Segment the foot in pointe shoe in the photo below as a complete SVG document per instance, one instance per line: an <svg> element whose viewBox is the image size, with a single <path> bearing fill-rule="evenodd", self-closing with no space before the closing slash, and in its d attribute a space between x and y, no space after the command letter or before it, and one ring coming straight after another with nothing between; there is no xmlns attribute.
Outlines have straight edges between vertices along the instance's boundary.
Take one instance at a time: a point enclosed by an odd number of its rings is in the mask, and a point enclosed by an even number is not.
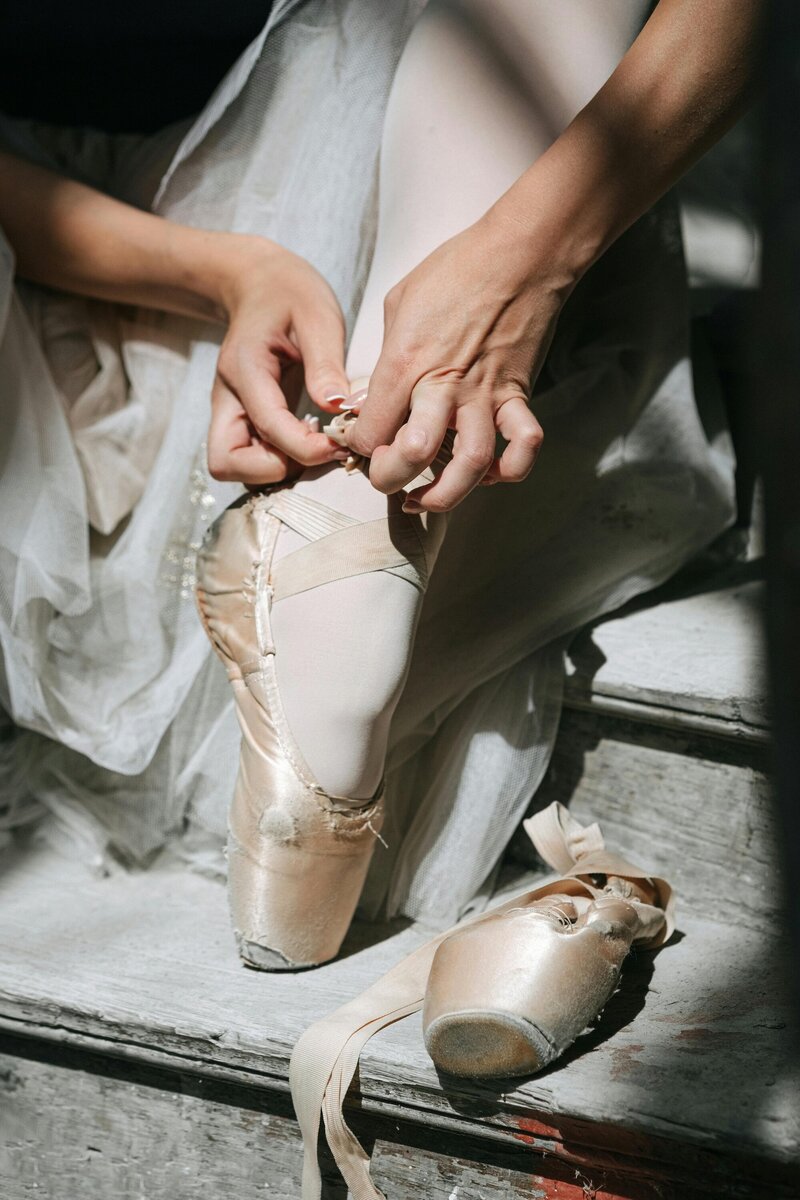
<svg viewBox="0 0 800 1200"><path fill-rule="evenodd" d="M361 523L285 486L239 499L223 513L210 531L198 558L197 600L203 625L232 683L242 738L239 773L229 816L228 851L228 887L231 913L241 956L247 965L268 970L288 970L317 965L336 957L353 915L383 821L382 786L369 801L328 794L311 773L288 725L279 693L271 617L273 605L292 595L344 577L385 569L401 576L423 591L443 531L436 520L402 513L399 498L391 501L387 518ZM272 562L277 538L284 524L308 540L303 547Z"/></svg>

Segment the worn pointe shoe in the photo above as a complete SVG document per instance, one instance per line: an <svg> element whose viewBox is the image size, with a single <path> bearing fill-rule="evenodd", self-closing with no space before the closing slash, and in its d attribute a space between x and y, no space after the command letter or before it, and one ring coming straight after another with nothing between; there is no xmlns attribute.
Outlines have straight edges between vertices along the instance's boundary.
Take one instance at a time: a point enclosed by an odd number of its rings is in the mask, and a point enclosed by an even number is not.
<svg viewBox="0 0 800 1200"><path fill-rule="evenodd" d="M456 1075L472 1077L527 1075L537 1072L556 1059L596 1019L617 986L621 966L634 940L651 937L664 923L663 912L639 899L646 890L625 887L626 881L612 879L599 899L590 902L559 893L452 934L438 949L433 961L422 1014L425 1046L438 1069Z"/></svg>
<svg viewBox="0 0 800 1200"><path fill-rule="evenodd" d="M674 927L672 891L668 883L606 850L598 825L582 827L561 804L553 803L524 824L540 856L563 876L470 919L419 947L361 994L307 1029L294 1048L290 1071L292 1095L305 1146L302 1200L319 1200L322 1183L316 1151L320 1121L323 1117L328 1144L351 1193L361 1200L383 1200L383 1195L370 1179L369 1158L345 1122L342 1105L364 1044L384 1027L423 1008L423 1036L434 1063L444 1072L475 1078L531 1074L555 1060L598 1015L616 987L622 963L632 943L655 948L667 941Z"/></svg>
<svg viewBox="0 0 800 1200"><path fill-rule="evenodd" d="M231 913L241 956L248 965L273 971L317 965L336 956L353 915L382 824L383 804L381 791L367 802L327 794L311 774L287 724L278 689L271 624L271 605L286 597L343 577L379 570L393 571L424 590L428 574L428 557L440 535L427 520L402 513L398 499L388 517L363 523L283 487L240 499L223 513L211 530L198 557L197 599L203 625L232 682L242 735L240 767L229 818L228 885ZM282 523L308 539L308 544L273 563L275 545Z"/></svg>
<svg viewBox="0 0 800 1200"><path fill-rule="evenodd" d="M583 843L582 885L577 895L572 887L554 891L488 915L483 921L454 930L435 950L423 1006L423 1032L426 1048L438 1069L456 1075L483 1078L533 1074L558 1058L597 1017L616 988L623 962L633 942L652 943L666 930L665 898L656 881L631 875L631 866L606 853L597 825L583 830L562 807L547 810L525 824L544 858L555 821L566 838L569 830Z"/></svg>
<svg viewBox="0 0 800 1200"><path fill-rule="evenodd" d="M581 877L587 877L580 892L558 890L488 915L484 921L455 930L438 946L432 962L423 1009L423 1031L426 1048L438 1069L452 1074L473 1077L528 1075L544 1068L562 1054L597 1017L616 988L622 964L633 942L652 943L666 930L665 897L657 882L640 876L632 879L630 865L606 853L597 825L584 829L560 806L545 811L525 824L533 841L547 859L548 837L552 846L554 821L566 838L569 831L584 844Z"/></svg>

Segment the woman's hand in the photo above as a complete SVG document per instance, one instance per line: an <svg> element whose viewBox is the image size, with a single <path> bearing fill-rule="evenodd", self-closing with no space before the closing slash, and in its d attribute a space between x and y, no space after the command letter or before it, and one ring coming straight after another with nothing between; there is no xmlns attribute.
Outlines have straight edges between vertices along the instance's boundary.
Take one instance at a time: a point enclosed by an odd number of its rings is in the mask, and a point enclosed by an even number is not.
<svg viewBox="0 0 800 1200"><path fill-rule="evenodd" d="M561 305L585 270L723 134L745 107L753 86L764 0L659 0L648 22L607 82L555 141L478 223L440 247L393 289L386 301L384 346L364 404L350 435L352 449L372 456L370 476L378 489L398 491L432 461L449 424L457 429L455 457L436 482L413 493L409 507L449 510L479 482L522 479L534 462L542 434L524 403L548 347ZM503 456L493 462L495 430L509 442Z"/></svg>
<svg viewBox="0 0 800 1200"><path fill-rule="evenodd" d="M230 323L220 351L212 398L212 415L208 440L208 467L213 477L253 485L279 481L309 466L347 457L347 453L318 431L318 422L301 421L293 414L286 392L287 367L301 366L310 398L320 406L330 409L347 396L349 387L344 368L344 320L335 296L323 278L305 260L267 240L243 235L227 234L226 278L220 289L220 301Z"/></svg>
<svg viewBox="0 0 800 1200"><path fill-rule="evenodd" d="M262 237L186 227L121 202L78 182L0 151L0 223L14 250L18 273L27 279L78 294L214 320L227 320L229 327L222 346L213 395L213 414L209 440L209 466L215 477L254 484L278 481L294 470L343 456L338 445L292 414L281 386L284 369L292 364L303 369L308 392L315 402L332 411L349 392L343 358L344 322L337 301L323 278L306 261Z"/></svg>
<svg viewBox="0 0 800 1200"><path fill-rule="evenodd" d="M519 231L499 214L492 212L471 227L442 245L390 291L385 302L384 348L370 382L368 395L350 432L350 445L355 451L371 455L370 479L381 492L398 492L434 459L448 428L456 430L453 457L436 481L408 494L406 510L446 511L453 508L479 483L522 481L533 467L544 434L528 406L529 391L544 359L567 290L523 254ZM508 443L499 458L495 453L497 433Z"/></svg>

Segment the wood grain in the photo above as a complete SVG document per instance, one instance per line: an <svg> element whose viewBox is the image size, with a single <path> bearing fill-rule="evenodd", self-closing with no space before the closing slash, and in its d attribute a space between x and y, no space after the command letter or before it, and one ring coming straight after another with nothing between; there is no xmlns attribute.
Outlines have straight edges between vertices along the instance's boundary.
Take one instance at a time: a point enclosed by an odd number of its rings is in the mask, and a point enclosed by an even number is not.
<svg viewBox="0 0 800 1200"><path fill-rule="evenodd" d="M599 821L608 845L671 881L676 890L681 914L688 912L758 930L773 930L780 916L783 892L777 871L775 827L765 748L681 732L650 728L635 722L570 711L564 713L549 771L534 800L534 809L558 799L583 822ZM538 861L523 830L512 839L511 857L532 867Z"/></svg>
<svg viewBox="0 0 800 1200"><path fill-rule="evenodd" d="M776 936L710 921L688 910L680 921L684 937L655 956L642 953L629 960L621 987L598 1023L552 1070L518 1086L513 1080L497 1088L438 1078L422 1046L418 1018L399 1023L372 1041L362 1059L359 1088L352 1102L372 1120L383 1117L434 1130L444 1143L458 1134L505 1150L532 1136L537 1148L580 1169L598 1164L609 1153L636 1176L653 1157L661 1175L679 1177L685 1162L701 1162L705 1174L734 1162L737 1176L756 1169L763 1176L788 1169L800 1137L800 1083L786 1058L786 1027L792 1021L782 992L784 968ZM359 928L350 955L309 975L263 975L238 966L220 886L175 868L98 880L43 850L30 850L27 861L10 865L0 884L0 1018L5 1029L70 1046L91 1048L150 1067L177 1067L190 1076L286 1092L289 1051L303 1028L369 983L426 936L420 929ZM538 1137L531 1122L551 1131Z"/></svg>

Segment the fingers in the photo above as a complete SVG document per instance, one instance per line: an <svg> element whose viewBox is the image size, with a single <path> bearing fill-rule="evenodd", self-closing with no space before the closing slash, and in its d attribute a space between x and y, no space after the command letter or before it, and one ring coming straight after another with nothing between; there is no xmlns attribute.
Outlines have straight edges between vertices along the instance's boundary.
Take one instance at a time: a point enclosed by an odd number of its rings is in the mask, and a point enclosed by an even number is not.
<svg viewBox="0 0 800 1200"><path fill-rule="evenodd" d="M412 374L410 359L396 355L386 343L370 380L368 394L360 408L358 422L354 423L348 432L348 444L355 453L371 456L378 447L388 446L406 421L409 413L412 391L419 377Z"/></svg>
<svg viewBox="0 0 800 1200"><path fill-rule="evenodd" d="M276 378L270 372L270 367L279 376L280 364L276 356L267 364L250 360L240 364L236 386L228 389L238 398L259 438L273 448L306 466L318 465L347 457L347 452L342 450L325 435L316 431L289 411L285 397ZM223 374L223 382L228 386L228 378Z"/></svg>
<svg viewBox="0 0 800 1200"><path fill-rule="evenodd" d="M450 387L422 382L414 390L411 397L411 410L407 423L401 426L390 445L378 445L372 457L370 467L370 481L379 491L389 494L400 490L416 478L434 459L446 434L453 409ZM368 398L354 427L360 427Z"/></svg>
<svg viewBox="0 0 800 1200"><path fill-rule="evenodd" d="M541 426L529 408L526 400L521 394L506 401L497 411L495 420L498 430L508 444L500 458L495 460L487 472L483 482L520 482L526 478L533 466L540 451L544 436Z"/></svg>
<svg viewBox="0 0 800 1200"><path fill-rule="evenodd" d="M424 510L438 512L449 511L459 503L481 482L494 460L495 438L495 427L490 410L477 404L467 404L457 410L455 418L456 437L452 459L433 483L410 493L404 504L404 510L414 512Z"/></svg>
<svg viewBox="0 0 800 1200"><path fill-rule="evenodd" d="M306 388L312 401L325 411L338 412L340 403L349 397L350 388L345 369L345 325L340 312L331 306L317 309L310 316L295 320L295 336L303 363Z"/></svg>
<svg viewBox="0 0 800 1200"><path fill-rule="evenodd" d="M290 465L287 456L255 439L245 411L235 396L218 377L212 395L212 414L208 438L208 465L211 476L221 481L234 481L255 485L281 481L289 475Z"/></svg>

